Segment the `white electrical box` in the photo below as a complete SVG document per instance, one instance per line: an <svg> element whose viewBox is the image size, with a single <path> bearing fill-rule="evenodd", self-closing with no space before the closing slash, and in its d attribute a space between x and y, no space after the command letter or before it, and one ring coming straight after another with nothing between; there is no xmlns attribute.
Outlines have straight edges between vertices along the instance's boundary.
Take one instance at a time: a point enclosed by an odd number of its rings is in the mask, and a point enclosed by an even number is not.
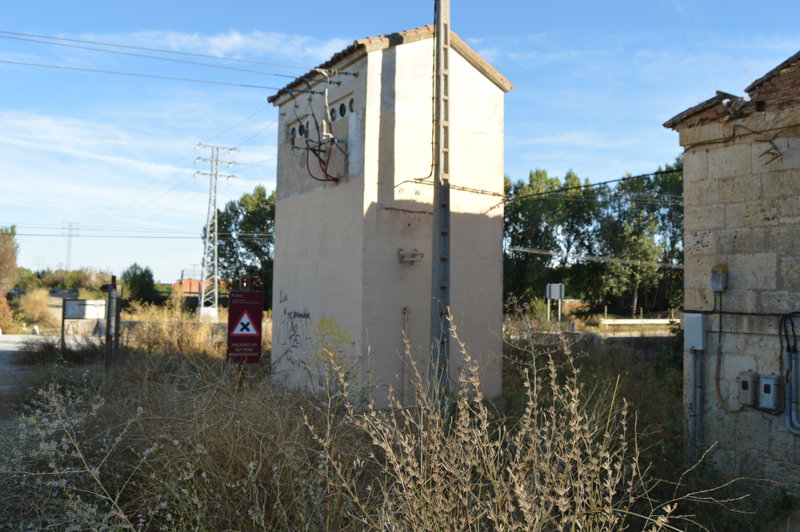
<svg viewBox="0 0 800 532"><path fill-rule="evenodd" d="M766 376L762 376L759 381L759 407L771 411L780 411L782 408L782 384L780 376L776 375L770 375Z"/></svg>
<svg viewBox="0 0 800 532"><path fill-rule="evenodd" d="M705 314L693 313L688 313L684 315L684 349L690 351L692 350L701 351L706 351L706 338L707 318Z"/></svg>
<svg viewBox="0 0 800 532"><path fill-rule="evenodd" d="M759 375L751 371L740 372L737 378L738 386L739 405L750 406L756 406L759 389Z"/></svg>

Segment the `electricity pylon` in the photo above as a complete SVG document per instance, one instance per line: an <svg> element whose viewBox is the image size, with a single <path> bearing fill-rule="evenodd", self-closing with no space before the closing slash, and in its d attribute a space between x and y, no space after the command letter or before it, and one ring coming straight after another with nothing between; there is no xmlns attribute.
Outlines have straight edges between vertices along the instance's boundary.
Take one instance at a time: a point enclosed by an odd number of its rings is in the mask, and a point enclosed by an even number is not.
<svg viewBox="0 0 800 532"><path fill-rule="evenodd" d="M237 149L198 143L195 149L206 148L211 150L211 158L196 157L195 162L201 161L210 163L210 172L196 171L194 175L204 175L209 176L209 198L205 237L204 251L202 260L200 286L201 294L198 300L198 315L201 320L206 315L216 320L218 313L219 285L218 252L218 222L216 202L217 196L217 182L219 177L230 178L236 177L232 174L219 174L219 155L222 150L231 153ZM229 167L236 163L230 161L222 161Z"/></svg>

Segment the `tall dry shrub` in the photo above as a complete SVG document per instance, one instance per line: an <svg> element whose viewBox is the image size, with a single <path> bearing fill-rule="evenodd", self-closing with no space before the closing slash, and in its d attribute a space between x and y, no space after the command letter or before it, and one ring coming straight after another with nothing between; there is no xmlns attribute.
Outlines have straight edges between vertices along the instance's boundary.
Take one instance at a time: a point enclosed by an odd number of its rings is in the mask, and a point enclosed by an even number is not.
<svg viewBox="0 0 800 532"><path fill-rule="evenodd" d="M14 321L12 312L8 304L6 297L0 294L0 332L4 334L12 334L16 332L17 327Z"/></svg>
<svg viewBox="0 0 800 532"><path fill-rule="evenodd" d="M165 305L134 302L124 311L122 318L131 324L122 333L124 346L129 349L150 355L171 355L175 354L193 357L199 355L218 357L223 357L224 330L215 324L205 321L199 321L183 308L183 299L177 296L169 299Z"/></svg>
<svg viewBox="0 0 800 532"><path fill-rule="evenodd" d="M18 311L21 318L31 323L49 327L58 327L59 321L50 308L50 295L47 289L42 288L30 291L20 296L18 304Z"/></svg>
<svg viewBox="0 0 800 532"><path fill-rule="evenodd" d="M17 261L16 263L17 253L17 245L15 241L15 237L16 231L14 226L9 227L0 227L0 296L5 297L7 292L9 292L14 286L16 279Z"/></svg>
<svg viewBox="0 0 800 532"><path fill-rule="evenodd" d="M0 454L0 528L197 530L571 530L670 529L675 507L648 499L649 480L639 466L636 442L626 404L614 395L589 395L579 384L573 367L558 368L552 360L544 368L526 375L526 408L519 421L495 417L481 395L478 371L464 350L466 362L457 393L446 408L423 387L423 378L417 373L416 403L409 408L394 400L387 411L365 405L341 368L330 367L341 383L320 399L292 393L266 379L264 370L227 366L219 356L131 353L107 373L101 369L73 385L46 389L21 420L16 451Z"/></svg>
<svg viewBox="0 0 800 532"><path fill-rule="evenodd" d="M371 406L362 411L350 400L347 382L342 382L346 414L343 422L359 427L373 444L371 453L354 459L340 455L330 427L317 427L306 421L316 434L340 492L347 494L352 504L352 514L361 527L377 530L586 530L609 531L623 529L633 523L657 531L668 527L675 507L648 499L649 480L639 467L635 435L631 433L627 404L612 395L604 400L589 396L580 388L573 365L568 364L565 376L551 358L545 370L526 377L526 408L517 423L493 418L480 391L478 369L465 351L465 368L458 380L459 389L449 412L442 408L442 401L424 389L422 378L416 373L416 404L411 408L405 407L391 394L391 409L381 411ZM352 470L377 471L367 482Z"/></svg>

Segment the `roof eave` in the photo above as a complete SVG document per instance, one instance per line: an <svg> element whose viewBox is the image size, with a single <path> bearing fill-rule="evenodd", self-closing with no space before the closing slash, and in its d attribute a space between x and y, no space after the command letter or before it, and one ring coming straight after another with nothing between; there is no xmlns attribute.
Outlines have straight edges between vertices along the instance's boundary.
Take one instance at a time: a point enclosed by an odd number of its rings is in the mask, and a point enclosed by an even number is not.
<svg viewBox="0 0 800 532"><path fill-rule="evenodd" d="M429 25L396 33L356 40L352 44L335 54L328 60L286 85L273 95L268 97L268 101L275 105L279 105L278 100L285 95L289 95L300 87L309 84L309 79L320 75L320 70L337 70L333 68L348 59L351 64L357 57L350 57L359 54L365 55L370 52L385 49L402 44L406 44L430 38L434 36L434 25ZM455 33L451 31L451 46L475 68L481 72L499 88L505 92L511 91L513 84L470 47Z"/></svg>
<svg viewBox="0 0 800 532"><path fill-rule="evenodd" d="M758 79L752 82L749 86L745 88L745 92L750 93L758 87L772 78L790 65L800 60L800 51L799 51L793 55Z"/></svg>

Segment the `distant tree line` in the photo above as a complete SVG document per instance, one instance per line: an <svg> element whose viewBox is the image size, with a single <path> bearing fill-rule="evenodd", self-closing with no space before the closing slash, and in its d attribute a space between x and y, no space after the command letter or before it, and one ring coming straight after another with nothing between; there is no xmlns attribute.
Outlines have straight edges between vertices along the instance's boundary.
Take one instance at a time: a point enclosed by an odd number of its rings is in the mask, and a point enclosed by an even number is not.
<svg viewBox="0 0 800 532"><path fill-rule="evenodd" d="M506 180L504 286L506 298L543 298L547 283L565 283L568 297L585 300L595 312L607 306L610 312L635 315L641 310L660 311L681 306L683 282L683 230L682 159L674 162L648 176L629 176L612 185L593 186L570 171L561 179L539 169L530 172L527 181ZM530 251L513 250L523 248Z"/></svg>
<svg viewBox="0 0 800 532"><path fill-rule="evenodd" d="M659 265L681 266L683 259L682 159L646 176L629 176L612 185L593 186L570 171L561 179L539 169L530 172L527 180L514 182L506 178L504 281L505 300L542 298L547 283L565 282L568 297L585 300L593 312L607 307L613 313L635 315L640 311L662 311L682 305L683 270ZM271 236L274 229L275 195L260 185L218 211L220 277L233 288L239 288L242 279L248 279L251 286L264 291L266 306L271 306L274 245Z"/></svg>
<svg viewBox="0 0 800 532"><path fill-rule="evenodd" d="M628 176L611 185L595 186L570 171L562 179L539 169L530 172L527 180L513 181L506 177L504 280L505 300L543 298L546 283L565 283L568 297L585 300L594 312L606 307L613 313L636 315L640 310L657 311L680 307L683 293L683 270L664 266L681 266L683 261L683 238L682 159L646 176ZM263 290L266 307L271 306L274 244L275 194L258 185L253 191L227 203L218 213L220 277L233 289L241 288L244 280L251 289ZM16 267L16 248L14 228L0 228L0 289L69 288L97 289L110 280L110 274L87 269L34 271ZM126 299L154 302L164 299L155 285L151 269L134 263L121 274Z"/></svg>

